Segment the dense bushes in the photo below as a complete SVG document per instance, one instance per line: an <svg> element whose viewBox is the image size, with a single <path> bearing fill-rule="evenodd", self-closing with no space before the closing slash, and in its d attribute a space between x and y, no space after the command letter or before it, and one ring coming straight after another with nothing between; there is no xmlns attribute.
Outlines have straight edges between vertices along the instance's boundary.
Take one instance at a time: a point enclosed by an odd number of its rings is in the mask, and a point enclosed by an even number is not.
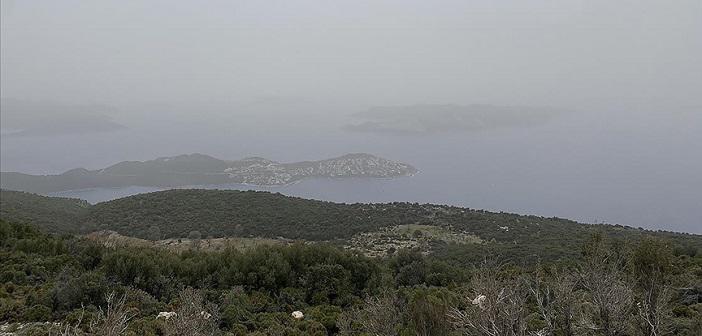
<svg viewBox="0 0 702 336"><path fill-rule="evenodd" d="M352 254L330 246L297 244L290 246L261 247L245 252L230 250L219 252L187 251L176 255L164 250L132 248L106 249L80 238L50 236L25 226L0 221L1 268L0 321L31 321L75 319L78 310L96 311L106 304L105 297L109 292L128 293L128 305L138 308L141 317L153 316L156 310L179 306L178 299L184 288L199 288L208 300L221 308L221 327L226 330L244 327L248 330L265 330L278 326L304 333L335 328L335 320L342 307L347 307L365 296L375 294L382 282L383 266L368 258ZM315 319L298 323L290 320L290 311L308 308ZM146 328L143 321L136 324Z"/></svg>
<svg viewBox="0 0 702 336"><path fill-rule="evenodd" d="M152 248L107 248L78 237L48 235L25 225L0 221L0 322L56 321L76 332L98 332L117 316L127 317L125 334L134 335L159 335L228 333L234 335L320 335L333 334L356 335L482 335L480 328L494 325L500 335L526 335L537 331L545 335L604 335L606 330L620 330L616 334L696 335L702 328L702 257L676 253L670 241L648 236L630 241L615 239L606 234L591 235L576 252L577 258L532 263L500 257L509 248L499 243L471 251L474 262L463 260L456 254L427 255L415 250L402 250L383 259L372 259L321 243L297 243L287 246L261 246L245 251L230 249L216 252L193 249L178 253ZM175 311L182 317L166 321L154 318L160 311ZM298 321L289 315L294 310L304 311L305 318Z"/></svg>
<svg viewBox="0 0 702 336"><path fill-rule="evenodd" d="M85 202L2 190L0 218L34 224L51 232L72 233L84 233L100 230L112 230L127 236L152 240L169 238L250 237L284 238L309 241L347 242L354 235L403 224L422 224L438 226L452 232L463 232L475 235L489 244L452 244L436 241L432 249L445 260L476 262L484 254L498 255L516 261L533 263L578 257L579 249L594 232L603 231L611 238L624 241L651 235L668 239L676 254L694 256L702 249L702 241L699 236L664 232L650 232L622 226L598 225L586 225L563 219L489 212L441 205L402 203L372 204L343 204L303 199L265 192L224 190L172 190L138 195L89 206Z"/></svg>
<svg viewBox="0 0 702 336"><path fill-rule="evenodd" d="M77 232L82 219L89 211L90 205L85 201L75 199L52 197L47 197L29 193L3 190L0 190L0 218L10 221L20 223L32 224L40 227L48 232L56 233Z"/></svg>

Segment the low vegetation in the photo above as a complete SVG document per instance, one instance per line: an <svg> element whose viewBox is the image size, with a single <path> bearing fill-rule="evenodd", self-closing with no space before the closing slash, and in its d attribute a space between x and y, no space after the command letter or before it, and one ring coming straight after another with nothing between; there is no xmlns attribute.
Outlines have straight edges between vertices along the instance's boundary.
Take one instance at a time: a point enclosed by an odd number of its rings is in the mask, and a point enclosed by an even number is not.
<svg viewBox="0 0 702 336"><path fill-rule="evenodd" d="M267 192L222 190L171 190L133 196L90 206L80 201L49 198L32 194L2 190L2 218L9 221L33 224L57 233L86 234L97 231L110 230L125 236L150 240L194 238L256 238L329 242L337 245L360 246L372 240L383 240L388 249L381 245L364 250L370 254L384 253L395 244L395 249L416 247L458 262L477 262L483 254L497 254L507 259L528 261L532 263L547 260L570 259L578 257L578 249L594 232L602 231L617 240L632 240L648 235L669 239L675 250L697 250L702 248L702 241L699 236L667 232L653 232L629 227L608 225L586 225L563 219L490 212L442 205L407 203L363 204L344 204L302 199ZM408 239L403 232L392 232L409 227L416 227L429 237L413 237L410 231ZM43 209L59 209L49 213ZM464 243L479 240L483 243ZM60 212L66 202L66 211ZM44 204L55 200L57 204Z"/></svg>
<svg viewBox="0 0 702 336"><path fill-rule="evenodd" d="M3 191L3 218L0 222L0 333L11 335L500 335L515 336L540 335L699 335L702 331L702 242L701 236L647 231L619 226L585 225L559 219L486 212L455 207L401 203L348 205L298 199L270 193L179 190L138 196L91 206L78 201ZM214 237L220 228L227 237ZM116 231L92 231L97 228Z"/></svg>
<svg viewBox="0 0 702 336"><path fill-rule="evenodd" d="M241 238L237 237L221 238L186 238L155 240L149 240L125 236L112 231L97 231L84 236L88 239L106 247L112 248L117 247L148 247L166 249L173 252L181 252L194 249L209 251L220 251L228 249L233 249L243 251L255 248L259 246L282 245L287 245L295 243L291 240L260 238ZM189 236L199 237L198 232L194 232Z"/></svg>
<svg viewBox="0 0 702 336"><path fill-rule="evenodd" d="M107 247L92 240L74 236L56 236L40 232L31 226L0 221L0 321L5 321L3 331L29 335L218 335L559 335L698 335L702 327L702 257L697 254L680 254L664 239L646 236L640 240L622 243L601 234L593 235L578 252L579 257L567 262L551 262L533 265L505 261L495 256L483 255L483 262L462 266L413 250L403 249L391 256L372 258L322 244L262 245L246 250L227 248L218 252L194 248L176 252L162 248L122 246ZM155 319L159 312L175 312L173 319ZM304 312L304 318L296 319L289 314L294 311Z"/></svg>
<svg viewBox="0 0 702 336"><path fill-rule="evenodd" d="M417 249L422 251L426 254L432 253L432 246L438 243L469 244L479 244L484 243L479 237L465 232L457 232L446 227L427 225L408 224L384 228L378 231L358 234L352 237L349 242L345 247L349 249L363 253L367 256L376 257L387 255L391 255L401 249Z"/></svg>

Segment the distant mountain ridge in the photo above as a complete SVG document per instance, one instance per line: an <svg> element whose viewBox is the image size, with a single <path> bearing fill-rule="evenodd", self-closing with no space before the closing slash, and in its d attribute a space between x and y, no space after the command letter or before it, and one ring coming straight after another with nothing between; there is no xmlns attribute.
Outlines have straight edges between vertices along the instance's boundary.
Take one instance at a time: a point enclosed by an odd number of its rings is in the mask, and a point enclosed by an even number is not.
<svg viewBox="0 0 702 336"><path fill-rule="evenodd" d="M223 160L202 154L196 153L169 157L163 157L147 161L123 161L100 170L89 170L82 168L73 169L58 175L31 175L14 172L2 172L0 181L3 189L42 193L91 188L135 186L170 187L235 183L258 185L283 185L312 177L331 177L340 178L353 177L386 178L414 175L418 170L408 164L389 160L366 153L355 153L325 160L282 163L258 157L253 157L232 161Z"/></svg>

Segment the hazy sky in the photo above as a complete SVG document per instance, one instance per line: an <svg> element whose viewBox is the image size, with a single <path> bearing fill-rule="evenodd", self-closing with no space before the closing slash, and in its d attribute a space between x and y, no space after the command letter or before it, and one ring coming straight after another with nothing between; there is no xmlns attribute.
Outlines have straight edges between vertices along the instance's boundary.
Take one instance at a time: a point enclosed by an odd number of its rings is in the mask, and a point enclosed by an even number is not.
<svg viewBox="0 0 702 336"><path fill-rule="evenodd" d="M368 104L473 103L552 105L579 108L614 106L645 108L702 106L702 0L565 0L357 1L173 1L58 1L2 0L2 96L6 98L120 105L128 103L169 102L244 101L260 97L275 96Z"/></svg>
<svg viewBox="0 0 702 336"><path fill-rule="evenodd" d="M257 155L284 161L316 160L352 152L367 152L416 165L423 173L387 188L387 193L361 188L361 200L405 200L437 202L544 215L698 232L702 215L702 162L698 148L702 138L702 0L474 0L444 1L382 0L194 1L2 0L0 89L3 100L2 126L8 131L0 143L0 167L4 172L57 173L76 167L99 168L121 161L199 152L226 159ZM416 104L475 104L552 106L569 112L539 126L460 134L410 137L346 132L341 130L349 115L377 105L412 105ZM61 112L103 113L112 118L66 118ZM346 187L321 184L315 192L347 194ZM112 121L125 127L116 131L82 134L86 128L114 129ZM12 120L35 121L38 126L29 130Z"/></svg>

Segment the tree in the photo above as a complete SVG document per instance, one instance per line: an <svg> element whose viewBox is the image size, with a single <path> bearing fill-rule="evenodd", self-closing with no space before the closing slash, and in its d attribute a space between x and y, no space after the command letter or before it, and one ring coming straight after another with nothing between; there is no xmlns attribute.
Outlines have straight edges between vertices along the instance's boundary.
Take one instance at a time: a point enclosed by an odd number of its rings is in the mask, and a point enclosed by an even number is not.
<svg viewBox="0 0 702 336"><path fill-rule="evenodd" d="M159 227L155 225L152 225L149 229L149 236L150 240L156 241L161 239L162 235L161 231Z"/></svg>
<svg viewBox="0 0 702 336"><path fill-rule="evenodd" d="M106 310L100 309L100 310L96 319L89 324L92 335L117 336L123 335L129 326L129 322L136 314L125 306L126 294L117 299L115 292L112 292L105 297L106 305Z"/></svg>
<svg viewBox="0 0 702 336"><path fill-rule="evenodd" d="M583 319L578 326L587 330L596 331L608 336L629 335L634 304L634 294L625 278L623 258L608 243L602 233L593 236L584 248L584 260L576 272L578 282L585 291L586 308L583 314Z"/></svg>
<svg viewBox="0 0 702 336"><path fill-rule="evenodd" d="M304 279L303 286L308 290L308 296L311 300L311 304L323 304L330 303L340 305L350 302L352 293L353 286L350 280L351 276L350 272L338 264L319 264L310 266Z"/></svg>
<svg viewBox="0 0 702 336"><path fill-rule="evenodd" d="M178 308L175 310L176 314L173 318L168 319L165 325L165 329L166 335L189 336L205 336L217 334L219 318L218 314L219 308L215 305L206 303L200 291L191 288L187 288L181 292L178 298Z"/></svg>
<svg viewBox="0 0 702 336"><path fill-rule="evenodd" d="M470 285L470 289L463 295L461 304L450 309L448 314L454 326L466 335L513 336L526 336L526 302L529 294L520 278L501 274L502 267L493 267L483 264L475 273Z"/></svg>
<svg viewBox="0 0 702 336"><path fill-rule="evenodd" d="M671 305L672 291L669 285L669 279L672 271L673 259L672 250L667 242L653 237L645 237L634 248L629 259L629 265L637 291L637 308L639 320L638 327L644 335L656 336L666 333L670 325Z"/></svg>
<svg viewBox="0 0 702 336"><path fill-rule="evenodd" d="M398 331L402 318L402 314L401 303L395 291L386 291L377 296L366 298L363 305L357 306L346 312L342 313L337 322L337 326L341 335L354 335L358 333L366 333L370 335L381 336L393 336L398 335Z"/></svg>
<svg viewBox="0 0 702 336"><path fill-rule="evenodd" d="M202 235L199 231L195 230L196 231L190 231L190 233L188 235L188 239L194 240L198 240L201 239Z"/></svg>
<svg viewBox="0 0 702 336"><path fill-rule="evenodd" d="M200 240L202 236L202 234L198 231L191 231L188 236L188 237L192 242L192 246L199 250L201 241Z"/></svg>
<svg viewBox="0 0 702 336"><path fill-rule="evenodd" d="M409 294L407 308L407 313L409 320L407 325L414 335L423 336L441 336L446 335L450 332L451 326L448 317L448 310L451 305L451 299L452 293L443 288L427 287L417 287L412 289ZM409 330L406 328L404 334Z"/></svg>
<svg viewBox="0 0 702 336"><path fill-rule="evenodd" d="M81 308L80 313L75 323L70 323L64 326L60 326L58 330L54 330L53 324L48 331L49 336L57 335L60 336L87 336L91 335L110 336L118 336L125 335L130 322L137 314L126 306L126 294L117 299L115 292L111 292L105 296L106 309L100 308L96 317L89 322L89 332L85 332L81 327L85 313L85 309Z"/></svg>
<svg viewBox="0 0 702 336"><path fill-rule="evenodd" d="M422 284L426 281L427 265L425 258L419 251L403 249L401 250L391 259L390 266L393 270L395 274L395 280L399 286L412 286Z"/></svg>
<svg viewBox="0 0 702 336"><path fill-rule="evenodd" d="M538 310L539 315L546 325L540 332L547 335L552 335L557 334L567 336L571 336L575 335L575 324L578 319L578 301L577 288L578 284L576 278L571 274L564 271L555 270L551 272L541 269L525 279L528 290Z"/></svg>

